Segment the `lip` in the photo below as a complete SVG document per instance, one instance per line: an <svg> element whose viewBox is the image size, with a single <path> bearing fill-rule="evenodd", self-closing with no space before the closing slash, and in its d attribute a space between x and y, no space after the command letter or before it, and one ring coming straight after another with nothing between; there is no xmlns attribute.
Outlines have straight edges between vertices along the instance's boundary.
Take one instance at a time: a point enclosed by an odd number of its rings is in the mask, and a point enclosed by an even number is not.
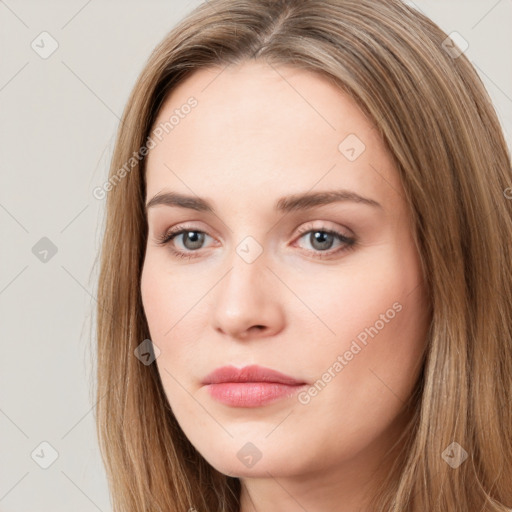
<svg viewBox="0 0 512 512"><path fill-rule="evenodd" d="M203 385L225 383L245 383L249 382L254 383L260 382L273 383L277 383L289 385L298 385L307 384L303 381L300 381L275 370L257 365L251 365L240 368L230 365L218 368L205 377L202 382Z"/></svg>
<svg viewBox="0 0 512 512"><path fill-rule="evenodd" d="M218 401L227 405L238 407L259 407L283 398L288 398L295 395L306 383L274 370L256 365L251 365L239 369L233 366L226 366L216 369L205 378L202 382L212 397Z"/></svg>

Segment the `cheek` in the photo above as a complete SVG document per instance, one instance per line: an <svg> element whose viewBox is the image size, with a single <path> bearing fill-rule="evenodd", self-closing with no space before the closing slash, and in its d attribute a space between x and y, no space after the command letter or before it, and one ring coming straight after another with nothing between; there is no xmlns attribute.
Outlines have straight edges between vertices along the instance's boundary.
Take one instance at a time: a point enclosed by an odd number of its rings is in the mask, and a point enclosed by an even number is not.
<svg viewBox="0 0 512 512"><path fill-rule="evenodd" d="M162 339L172 326L177 301L176 296L177 285L172 277L158 259L149 252L146 257L142 271L141 282L141 297L144 310L153 342L157 344L161 343ZM181 287L180 293L187 293Z"/></svg>
<svg viewBox="0 0 512 512"><path fill-rule="evenodd" d="M318 340L310 347L303 347L308 354L309 366L317 371L313 378L337 383L326 385L325 398L332 392L328 401L340 399L335 389L341 390L344 396L351 397L350 402L368 405L375 399L396 401L394 393L406 401L420 370L428 325L428 306L422 281L419 260L412 245L401 244L383 247L366 261L359 260L356 266L349 271L345 268L339 277L316 276L314 288L306 281L297 288L297 293L307 298L307 302L314 305L314 312L323 322L315 321L315 329L311 325L308 338Z"/></svg>
<svg viewBox="0 0 512 512"><path fill-rule="evenodd" d="M150 338L160 351L156 363L168 390L177 386L176 381L170 377L172 373L181 382L193 375L196 368L209 367L202 362L202 358L208 355L200 346L207 320L209 318L208 301L204 295L214 285L206 283L200 278L194 278L192 274L173 270L161 255L148 252L141 275L141 297L145 315L149 328Z"/></svg>
<svg viewBox="0 0 512 512"><path fill-rule="evenodd" d="M293 288L294 293L301 301L294 300L285 305L290 320L309 325L309 334L313 336L314 332L322 347L331 347L337 350L349 347L351 341L357 337L362 343L376 336L388 339L388 343L380 348L385 351L423 327L419 320L427 305L422 300L423 291L417 260L413 251L405 253L403 244L399 247L388 244L377 247L363 255L329 269L318 267L313 271L299 275L292 271L282 279ZM395 334L401 332L400 337Z"/></svg>
<svg viewBox="0 0 512 512"><path fill-rule="evenodd" d="M178 273L171 271L162 254L154 254L150 249L146 256L141 277L141 297L145 314L149 328L155 342L159 339L170 337L170 330L177 321L182 318L197 300L194 283Z"/></svg>
<svg viewBox="0 0 512 512"><path fill-rule="evenodd" d="M150 258L147 257L142 271L141 280L141 297L145 315L147 320L152 339L156 341L153 337L158 333L163 331L165 320L166 300L167 298L165 293L166 285L165 278L160 274Z"/></svg>
<svg viewBox="0 0 512 512"><path fill-rule="evenodd" d="M325 334L304 351L304 360L311 371L313 385L300 398L303 408L296 418L296 428L305 430L316 429L324 437L332 437L334 432L341 434L333 443L333 453L352 454L376 438L391 425L410 396L420 371L428 322L424 290L414 260L402 260L395 254L390 254L362 271L339 280L337 285L332 281L323 300L316 299L317 313L336 334ZM318 423L318 418L330 418L330 422ZM317 322L318 330L324 327Z"/></svg>
<svg viewBox="0 0 512 512"><path fill-rule="evenodd" d="M365 374L367 379L373 383L377 390L376 396L388 403L391 409L400 409L407 400L412 392L420 371L425 349L429 322L427 298L418 259L413 254L401 261L398 256L393 260L396 265L392 268L395 278L386 286L380 288L381 306L375 313L385 313L379 320L375 316L369 329L365 327L364 333L366 334L365 357L361 361L361 375ZM364 397L368 401L369 397Z"/></svg>

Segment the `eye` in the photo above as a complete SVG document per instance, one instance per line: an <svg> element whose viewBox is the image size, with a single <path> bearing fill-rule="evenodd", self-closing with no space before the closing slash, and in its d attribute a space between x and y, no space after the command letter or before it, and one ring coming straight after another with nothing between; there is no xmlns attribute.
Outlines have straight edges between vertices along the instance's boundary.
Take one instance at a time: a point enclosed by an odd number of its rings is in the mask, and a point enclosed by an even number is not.
<svg viewBox="0 0 512 512"><path fill-rule="evenodd" d="M160 245L169 245L174 255L183 258L192 258L197 256L194 253L201 249L205 239L208 235L202 231L192 228L193 227L188 228L185 226L178 226L178 227L170 229L161 236L157 237L157 243ZM181 240L185 250L179 250L174 248L174 240L178 238L182 236Z"/></svg>
<svg viewBox="0 0 512 512"><path fill-rule="evenodd" d="M353 237L349 237L335 230L330 229L323 226L312 228L309 226L299 229L300 239L305 238L309 243L313 249L306 251L315 253L314 257L324 258L332 256L346 250L353 249L356 243L356 239ZM337 249L331 250L332 246L337 240L340 244Z"/></svg>
<svg viewBox="0 0 512 512"><path fill-rule="evenodd" d="M299 229L299 240L305 238L310 244L313 249L305 249L306 252L313 253L313 257L322 258L326 258L331 257L337 254L354 248L357 240L353 237L349 237L337 231L323 226L315 227L309 225ZM181 225L167 231L162 235L157 237L157 245L168 245L172 253L177 257L189 259L199 256L200 251L203 247L206 237L213 238L204 232L193 228ZM181 238L183 249L176 249L175 244L175 239L179 240ZM339 246L333 250L331 249L337 240Z"/></svg>

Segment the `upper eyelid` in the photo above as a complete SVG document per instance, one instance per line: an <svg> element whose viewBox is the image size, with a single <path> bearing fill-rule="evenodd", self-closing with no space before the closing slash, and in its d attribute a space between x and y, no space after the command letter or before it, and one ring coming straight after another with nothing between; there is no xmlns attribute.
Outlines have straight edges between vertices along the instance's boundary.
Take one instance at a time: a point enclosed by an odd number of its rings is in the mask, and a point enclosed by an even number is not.
<svg viewBox="0 0 512 512"><path fill-rule="evenodd" d="M331 221L308 221L303 223L297 228L295 228L295 231L299 231L301 235L302 234L307 231L316 229L320 231L325 230L331 230L335 231L346 230L351 231L348 227L344 226L340 227L332 226L332 225L337 224ZM204 229L200 227L190 225L186 222L182 223L184 224L179 223L175 226L164 230L164 234L169 234L173 233L176 234L182 231L193 231L200 232L212 237L210 230ZM320 226L313 225L315 222L322 223ZM213 231L216 232L215 228Z"/></svg>

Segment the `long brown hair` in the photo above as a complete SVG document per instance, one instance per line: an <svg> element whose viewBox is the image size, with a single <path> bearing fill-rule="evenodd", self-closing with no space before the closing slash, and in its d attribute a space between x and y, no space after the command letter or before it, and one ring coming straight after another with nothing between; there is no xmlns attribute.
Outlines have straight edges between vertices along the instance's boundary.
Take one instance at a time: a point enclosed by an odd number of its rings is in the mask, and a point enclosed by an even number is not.
<svg viewBox="0 0 512 512"><path fill-rule="evenodd" d="M467 58L446 44L447 35L424 15L396 0L208 0L175 27L153 51L129 98L119 128L108 181L102 192L106 197L106 221L100 263L97 317L97 430L115 512L239 511L240 480L214 470L188 441L170 410L155 364L143 365L133 352L150 335L141 302L140 284L147 234L145 211L145 149L160 107L172 89L197 69L213 66L221 67L253 59L262 59L272 66L289 65L323 74L351 96L379 131L397 166L414 223L414 234L427 282L432 314L425 360L413 420L402 456L374 501L372 510L402 512L504 511L512 506L512 226L512 176L510 155L495 112L485 88ZM469 456L458 468L450 467L441 454L455 441Z"/></svg>

